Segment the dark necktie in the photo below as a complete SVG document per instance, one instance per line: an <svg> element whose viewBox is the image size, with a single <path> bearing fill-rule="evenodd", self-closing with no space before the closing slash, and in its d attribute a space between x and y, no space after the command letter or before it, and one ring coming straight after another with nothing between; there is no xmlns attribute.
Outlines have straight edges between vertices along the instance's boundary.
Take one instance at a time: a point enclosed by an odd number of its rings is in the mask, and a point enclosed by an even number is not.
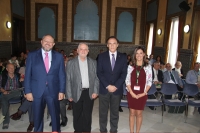
<svg viewBox="0 0 200 133"><path fill-rule="evenodd" d="M176 82L174 78L174 77L170 71L170 76L172 81L176 84Z"/></svg>
<svg viewBox="0 0 200 133"><path fill-rule="evenodd" d="M112 55L112 63L111 61L112 71L114 69L115 63L115 58L113 53Z"/></svg>

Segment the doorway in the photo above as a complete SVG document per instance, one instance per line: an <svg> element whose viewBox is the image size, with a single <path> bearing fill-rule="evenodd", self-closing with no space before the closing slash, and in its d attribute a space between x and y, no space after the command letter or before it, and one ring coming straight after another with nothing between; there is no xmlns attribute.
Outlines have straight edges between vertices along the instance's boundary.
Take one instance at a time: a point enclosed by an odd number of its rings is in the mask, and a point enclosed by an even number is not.
<svg viewBox="0 0 200 133"><path fill-rule="evenodd" d="M19 56L20 52L23 52L21 51L25 52L26 50L25 34L25 21L22 19L15 17L13 17L13 24L12 24L13 26L12 31L13 29L12 34L12 54L14 54L18 56Z"/></svg>

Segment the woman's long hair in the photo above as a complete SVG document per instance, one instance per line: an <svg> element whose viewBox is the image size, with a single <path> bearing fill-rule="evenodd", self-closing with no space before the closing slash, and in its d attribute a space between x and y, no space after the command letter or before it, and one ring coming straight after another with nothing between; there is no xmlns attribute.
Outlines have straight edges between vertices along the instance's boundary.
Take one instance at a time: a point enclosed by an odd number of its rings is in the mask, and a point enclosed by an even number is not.
<svg viewBox="0 0 200 133"><path fill-rule="evenodd" d="M148 62L146 60L146 56L144 48L140 46L136 47L132 56L132 59L130 64L133 66L136 66L137 61L136 58L136 54L138 50L142 50L144 54L143 61L143 66L147 66L148 64Z"/></svg>

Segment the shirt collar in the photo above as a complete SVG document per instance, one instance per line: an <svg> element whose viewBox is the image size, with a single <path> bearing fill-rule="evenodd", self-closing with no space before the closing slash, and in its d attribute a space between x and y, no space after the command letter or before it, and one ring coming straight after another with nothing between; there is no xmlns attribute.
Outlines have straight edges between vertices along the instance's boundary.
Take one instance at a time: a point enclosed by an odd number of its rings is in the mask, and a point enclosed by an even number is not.
<svg viewBox="0 0 200 133"><path fill-rule="evenodd" d="M112 56L112 54L114 54L114 55L116 59L117 51L114 52L114 53L111 53L109 50L109 54L111 58Z"/></svg>
<svg viewBox="0 0 200 133"><path fill-rule="evenodd" d="M41 48L42 52L42 55L45 55L45 53L48 53L48 55L51 54L51 50L47 52L45 51Z"/></svg>

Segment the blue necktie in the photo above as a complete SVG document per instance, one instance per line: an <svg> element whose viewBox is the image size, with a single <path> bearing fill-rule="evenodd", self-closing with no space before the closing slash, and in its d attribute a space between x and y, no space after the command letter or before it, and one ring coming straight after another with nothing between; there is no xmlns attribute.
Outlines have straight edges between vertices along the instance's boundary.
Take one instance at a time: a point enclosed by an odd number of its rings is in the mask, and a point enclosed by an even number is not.
<svg viewBox="0 0 200 133"><path fill-rule="evenodd" d="M170 76L172 81L176 84L176 82L174 78L174 77L170 71Z"/></svg>
<svg viewBox="0 0 200 133"><path fill-rule="evenodd" d="M112 71L114 69L115 63L115 57L113 53L112 56L112 63L111 61L112 65L111 63L112 67Z"/></svg>

